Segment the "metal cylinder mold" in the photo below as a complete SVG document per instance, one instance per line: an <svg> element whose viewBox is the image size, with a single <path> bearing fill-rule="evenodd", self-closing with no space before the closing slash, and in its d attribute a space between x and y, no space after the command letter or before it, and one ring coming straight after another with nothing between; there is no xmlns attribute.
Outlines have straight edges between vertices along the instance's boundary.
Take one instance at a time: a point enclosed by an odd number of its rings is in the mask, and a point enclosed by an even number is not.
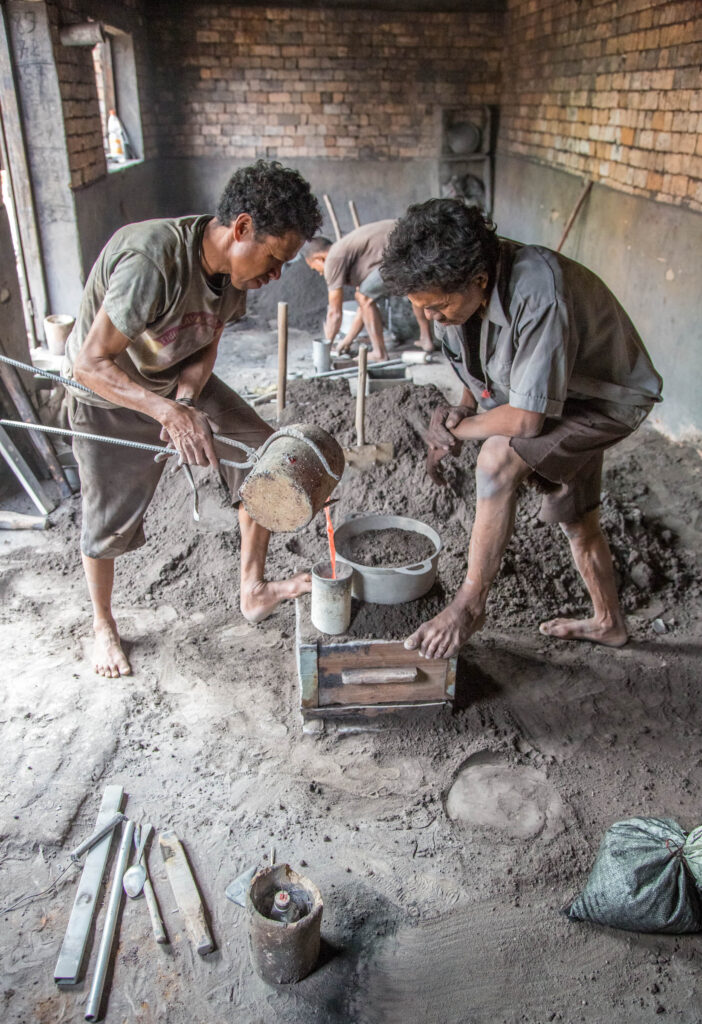
<svg viewBox="0 0 702 1024"><path fill-rule="evenodd" d="M256 973L269 984L288 984L298 982L311 973L318 961L323 905L321 894L314 883L297 873L286 863L262 869L254 876L246 898L250 955ZM273 919L269 916L272 910L276 893L281 890L288 892L301 916L297 920L289 922Z"/></svg>
<svg viewBox="0 0 702 1024"><path fill-rule="evenodd" d="M326 634L337 635L345 633L350 625L353 576L353 568L349 563L337 560L336 565L336 575L333 579L331 563L327 560L318 562L312 569L311 620L316 629Z"/></svg>
<svg viewBox="0 0 702 1024"><path fill-rule="evenodd" d="M327 372L331 369L331 341L321 339L313 341L313 361L314 369L316 374Z"/></svg>
<svg viewBox="0 0 702 1024"><path fill-rule="evenodd" d="M305 527L321 509L338 482L345 465L343 450L335 439L323 429L313 424L297 424L289 428L303 437L284 435L276 438L265 451L246 479L239 492L244 507L253 520L273 532L291 532ZM318 448L335 477L329 474L312 445Z"/></svg>

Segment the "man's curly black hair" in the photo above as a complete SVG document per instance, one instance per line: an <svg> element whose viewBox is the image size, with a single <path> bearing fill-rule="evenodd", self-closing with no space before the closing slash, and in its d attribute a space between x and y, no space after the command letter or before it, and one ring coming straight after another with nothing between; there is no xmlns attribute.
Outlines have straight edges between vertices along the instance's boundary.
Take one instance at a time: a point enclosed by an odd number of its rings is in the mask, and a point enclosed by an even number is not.
<svg viewBox="0 0 702 1024"><path fill-rule="evenodd" d="M295 231L309 241L321 227L322 217L318 202L312 193L309 184L297 171L283 166L277 161L267 162L259 159L255 164L240 169L233 174L223 192L215 214L220 223L227 226L242 212L251 216L257 237L268 234L279 238L289 231Z"/></svg>
<svg viewBox="0 0 702 1024"><path fill-rule="evenodd" d="M384 284L391 294L400 295L437 290L447 293L463 290L483 272L488 276L488 289L494 284L499 250L499 244L493 223L476 208L466 206L460 199L434 199L410 206L404 217L399 220L388 238L380 268Z"/></svg>

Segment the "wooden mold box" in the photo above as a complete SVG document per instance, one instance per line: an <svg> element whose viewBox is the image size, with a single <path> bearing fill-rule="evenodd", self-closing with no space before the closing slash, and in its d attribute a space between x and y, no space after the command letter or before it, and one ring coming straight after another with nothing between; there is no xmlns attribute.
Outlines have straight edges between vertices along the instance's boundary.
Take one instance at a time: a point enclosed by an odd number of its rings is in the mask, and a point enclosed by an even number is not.
<svg viewBox="0 0 702 1024"><path fill-rule="evenodd" d="M399 640L333 638L318 632L311 622L309 594L296 599L296 654L303 719L356 714L370 715L402 708L439 706L454 701L457 657L446 659L425 659L416 651L407 650Z"/></svg>

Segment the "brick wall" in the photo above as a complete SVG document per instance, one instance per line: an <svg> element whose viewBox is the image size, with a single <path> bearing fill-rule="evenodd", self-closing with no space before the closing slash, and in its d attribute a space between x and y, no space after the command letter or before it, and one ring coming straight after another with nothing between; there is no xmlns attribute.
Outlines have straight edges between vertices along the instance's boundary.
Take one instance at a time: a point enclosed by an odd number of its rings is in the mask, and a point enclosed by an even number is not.
<svg viewBox="0 0 702 1024"><path fill-rule="evenodd" d="M92 184L107 173L94 64L91 49L87 47L65 47L60 44L59 32L62 27L96 18L95 5L85 0L52 0L47 5L52 26L55 58L62 100L67 147L71 178L71 187L76 188ZM145 20L140 13L142 0L115 0L109 7L107 21L112 27L131 33L134 43L136 68L140 94L145 157L154 155L153 134L153 118L148 87L149 81L147 70L149 63L146 39Z"/></svg>
<svg viewBox="0 0 702 1024"><path fill-rule="evenodd" d="M175 156L225 156L246 159L260 157L283 159L309 157L365 159L432 158L438 155L439 109L443 106L497 102L501 42L500 15L412 14L398 12L240 7L222 3L181 6L178 17L152 22L154 44L158 39L159 81L156 97L161 154Z"/></svg>
<svg viewBox="0 0 702 1024"><path fill-rule="evenodd" d="M526 156L582 175L624 191L702 211L702 3L694 0L508 0L501 106L500 152Z"/></svg>

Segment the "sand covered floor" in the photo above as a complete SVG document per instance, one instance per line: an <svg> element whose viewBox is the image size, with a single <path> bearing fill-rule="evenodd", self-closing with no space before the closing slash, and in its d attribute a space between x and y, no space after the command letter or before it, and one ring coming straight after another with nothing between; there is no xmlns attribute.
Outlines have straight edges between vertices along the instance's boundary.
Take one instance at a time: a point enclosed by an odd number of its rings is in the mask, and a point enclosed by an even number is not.
<svg viewBox="0 0 702 1024"><path fill-rule="evenodd" d="M89 607L79 564L80 500L64 503L46 534L0 534L0 689L2 904L47 885L68 860L68 851L91 831L105 785L123 784L131 816L177 832L188 852L210 913L217 951L201 959L187 940L156 845L148 861L171 943L156 947L143 899L124 905L107 1006L107 1021L179 1024L493 1024L702 1022L700 936L638 935L569 922L560 910L582 887L606 826L633 814L672 817L688 830L702 823L702 683L700 454L693 445L673 444L646 427L608 455L603 486L603 518L615 558L632 640L620 651L548 640L536 629L541 619L586 610L585 597L559 530L537 521L538 495L526 488L520 499L516 531L490 602L487 626L461 654L455 709L424 717L405 715L302 734L294 655L294 610L288 606L260 626L248 625L238 614L239 530L218 483L201 473L201 523L192 522L189 489L179 477L164 477L147 520L148 546L119 561L114 605L135 673L130 679L97 680L90 667ZM395 442L394 463L343 479L333 517L372 512L407 515L427 521L443 538L437 583L420 608L360 608L355 621L356 635L403 636L420 615L439 609L462 578L473 507L473 445L448 467L449 487L439 490L426 479L419 431L438 395L435 388L406 385L369 398L367 440ZM323 956L317 972L295 987L272 989L259 980L249 964L244 911L224 898L224 889L246 866L265 862L272 844L279 857L316 882L324 896ZM0 918L0 1015L4 1023L81 1021L89 986L60 992L52 974L75 892L76 876L69 873L55 893ZM346 443L353 441L353 401L344 383L293 383L286 422L319 422ZM272 538L271 574L308 568L325 554L325 528L320 516L305 533Z"/></svg>

